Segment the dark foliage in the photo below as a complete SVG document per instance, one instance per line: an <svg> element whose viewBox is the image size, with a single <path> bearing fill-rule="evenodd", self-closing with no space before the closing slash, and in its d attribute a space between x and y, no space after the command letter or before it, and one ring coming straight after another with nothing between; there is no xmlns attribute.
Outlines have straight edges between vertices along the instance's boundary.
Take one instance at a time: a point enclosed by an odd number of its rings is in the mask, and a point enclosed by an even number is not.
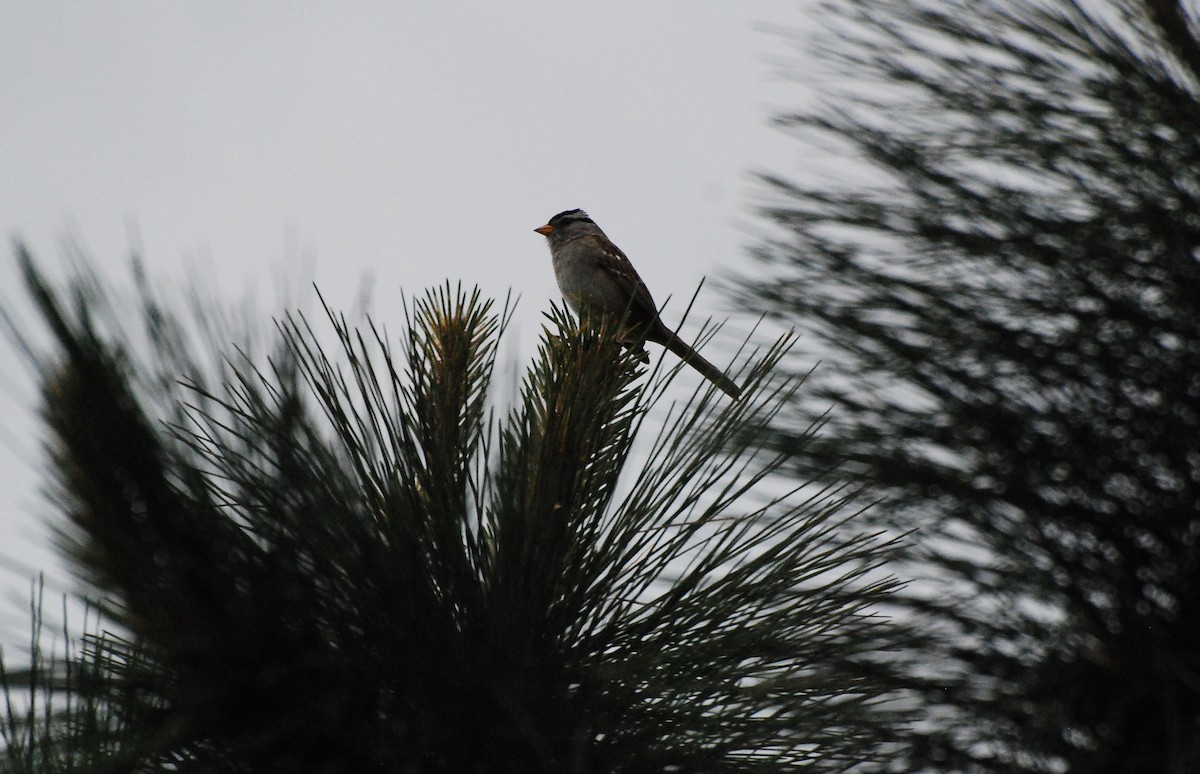
<svg viewBox="0 0 1200 774"><path fill-rule="evenodd" d="M729 283L738 302L798 326L821 365L816 389L802 393L776 425L778 447L806 446L797 472L812 474L808 460L848 459L846 473L885 499L872 517L897 530L917 530L902 573L925 580L910 586L899 612L927 642L898 659L912 682L909 696L926 719L893 769L935 771L1200 772L1200 176L1200 31L1195 4L1167 1L830 0L816 51L829 70L810 77L826 98L821 106L780 121L806 143L811 164L800 183L769 175L773 200L764 211L778 231L756 250L763 271ZM830 425L815 444L794 429L832 405ZM820 161L836 158L837 176L820 177Z"/></svg>
<svg viewBox="0 0 1200 774"><path fill-rule="evenodd" d="M150 358L116 329L132 319L129 305L113 305L97 282L78 282L69 293L52 289L24 255L30 288L58 349L41 360L56 500L65 517L62 542L113 630L83 638L83 650L6 677L9 702L31 710L6 724L4 770L263 772L587 772L844 770L877 754L894 736L876 679L855 663L886 635L870 610L893 585L875 574L886 541L851 525L846 492L833 489L768 494L763 482L784 460L760 451L742 429L764 427L800 384L769 376L787 347L783 343L745 363L749 397L733 403L709 390L668 411L658 437L637 465L629 465L632 442L671 373L635 389L641 368L600 329L576 328L555 311L514 408L493 420L488 385L506 316L477 295L443 288L413 304L397 355L374 325L361 332L329 312L338 358L327 357L318 334L301 315L282 320L274 356L264 360L229 351L214 375L179 321L143 285L140 303Z"/></svg>

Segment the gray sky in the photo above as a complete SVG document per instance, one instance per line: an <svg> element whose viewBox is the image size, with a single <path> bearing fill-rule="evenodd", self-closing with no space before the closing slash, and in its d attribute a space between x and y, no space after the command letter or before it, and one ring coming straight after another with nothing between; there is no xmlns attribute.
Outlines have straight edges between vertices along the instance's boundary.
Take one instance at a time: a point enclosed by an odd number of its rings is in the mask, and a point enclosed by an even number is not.
<svg viewBox="0 0 1200 774"><path fill-rule="evenodd" d="M801 3L762 0L586 3L400 2L336 3L172 1L94 3L0 0L0 220L6 236L23 239L44 263L58 262L64 237L77 238L105 271L122 272L135 245L156 278L182 283L189 268L233 297L252 287L271 302L281 273L314 279L334 307L351 308L369 277L374 317L388 323L399 316L399 296L448 279L478 285L495 297L511 288L522 297L513 333L522 355L530 355L542 312L557 295L543 238L531 231L559 210L583 206L629 255L660 303L674 295L667 321L705 275L744 261L755 191L750 170L797 171L798 146L767 125L774 112L797 105L798 89L779 78L773 59L795 53L762 25L801 26ZM38 488L40 456L33 382L6 342L0 344L0 556L61 576L52 566ZM20 573L0 565L0 644L22 641L28 584ZM706 289L697 305L697 316L730 314L719 294ZM0 262L0 297L16 296L10 248Z"/></svg>

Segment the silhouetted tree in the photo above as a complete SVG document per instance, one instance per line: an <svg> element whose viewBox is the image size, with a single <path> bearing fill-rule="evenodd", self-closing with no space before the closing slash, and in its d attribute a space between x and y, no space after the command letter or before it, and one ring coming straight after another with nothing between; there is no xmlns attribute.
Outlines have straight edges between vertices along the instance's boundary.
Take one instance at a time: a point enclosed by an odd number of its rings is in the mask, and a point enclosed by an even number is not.
<svg viewBox="0 0 1200 774"><path fill-rule="evenodd" d="M799 328L807 348L800 371L821 359L813 389L799 393L775 423L777 448L804 448L793 468L802 478L836 458L850 480L867 482L883 502L865 516L895 531L914 530L912 547L894 568L913 579L895 613L926 640L919 649L897 654L893 662L911 683L907 698L923 717L890 770L953 771L1200 772L1200 108L1200 45L1196 5L1168 0L894 0L828 0L814 55L798 77L824 95L819 105L780 120L805 143L807 166L799 175L766 175L770 229L755 251L761 264L728 284L735 300ZM812 417L829 410L829 423L816 443L802 432Z"/></svg>
<svg viewBox="0 0 1200 774"><path fill-rule="evenodd" d="M787 344L743 359L748 396L734 403L708 389L671 408L653 444L631 465L630 446L671 374L634 386L642 369L598 326L575 327L556 310L513 409L496 413L488 397L498 338L508 316L477 295L443 287L414 302L397 351L373 324L360 331L330 312L336 359L301 315L282 319L273 356L263 359L209 337L219 358L200 350L188 327L143 284L140 307L146 345L136 344L133 309L85 277L66 291L54 290L23 255L30 290L53 335L56 350L40 357L56 504L64 515L61 540L106 622L57 657L38 653L31 668L4 672L10 711L4 731L3 771L464 772L842 771L877 755L895 734L876 679L853 663L886 635L871 610L893 585L873 572L888 546L877 534L851 528L846 492L837 488L772 494L762 486L784 459L760 453L751 440L800 385L771 375Z"/></svg>

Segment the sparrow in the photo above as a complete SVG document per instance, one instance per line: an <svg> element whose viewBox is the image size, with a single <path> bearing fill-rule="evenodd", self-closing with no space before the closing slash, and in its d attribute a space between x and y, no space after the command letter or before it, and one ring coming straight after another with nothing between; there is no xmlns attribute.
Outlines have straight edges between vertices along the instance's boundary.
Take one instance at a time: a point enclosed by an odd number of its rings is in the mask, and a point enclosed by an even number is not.
<svg viewBox="0 0 1200 774"><path fill-rule="evenodd" d="M638 352L643 363L648 360L642 341L650 341L665 347L735 400L742 391L724 372L702 357L662 322L651 293L626 256L582 209L559 212L544 225L533 230L547 238L558 286L570 308L580 317L597 314L622 319L624 326L622 344Z"/></svg>

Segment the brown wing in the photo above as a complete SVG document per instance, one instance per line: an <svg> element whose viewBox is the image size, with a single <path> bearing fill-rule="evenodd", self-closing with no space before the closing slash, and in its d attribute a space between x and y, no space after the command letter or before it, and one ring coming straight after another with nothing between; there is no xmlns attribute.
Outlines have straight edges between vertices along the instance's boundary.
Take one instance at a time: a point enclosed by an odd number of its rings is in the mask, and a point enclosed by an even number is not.
<svg viewBox="0 0 1200 774"><path fill-rule="evenodd" d="M631 299L629 313L632 321L647 323L658 319L657 307L647 286L638 274L629 260L619 248L606 238L601 238L601 247L612 260L602 262L601 266L615 281L627 297Z"/></svg>

